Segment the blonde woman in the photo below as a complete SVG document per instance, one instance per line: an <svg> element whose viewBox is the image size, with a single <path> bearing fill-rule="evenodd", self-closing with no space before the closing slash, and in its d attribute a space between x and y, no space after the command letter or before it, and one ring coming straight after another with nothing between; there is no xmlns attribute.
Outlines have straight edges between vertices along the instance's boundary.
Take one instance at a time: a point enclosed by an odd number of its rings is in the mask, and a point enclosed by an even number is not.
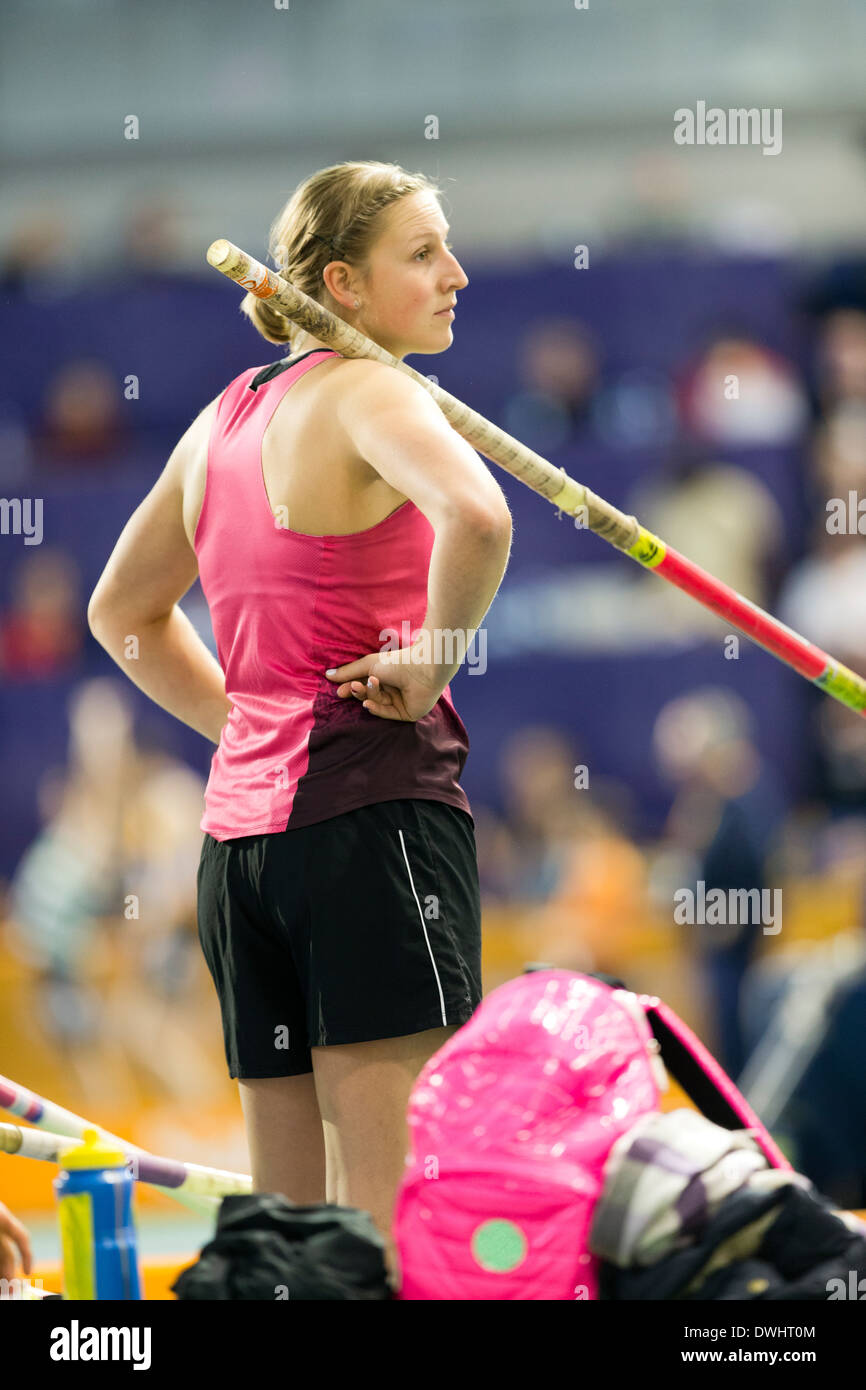
<svg viewBox="0 0 866 1390"><path fill-rule="evenodd" d="M370 1211L385 1240L393 1282L399 1279L391 1234L392 1210L407 1147L406 1105L422 1064L470 1017L481 998L480 915L474 824L460 781L469 742L448 690L465 650L447 638L457 632L467 646L496 595L511 549L511 520L505 497L473 449L454 432L422 387L384 364L341 356L289 322L268 303L247 295L241 308L268 342L289 345L290 357L240 374L197 418L178 444L157 484L127 524L89 602L90 629L123 669L155 701L218 745L207 784L198 885L199 936L219 997L229 1072L238 1079L256 1190L282 1192L298 1203L338 1202ZM321 169L297 188L271 229L270 256L293 283L396 356L440 353L451 345L455 303L469 280L452 252L436 185L393 164L358 161ZM210 609L220 663L215 662L177 604L198 574Z"/></svg>

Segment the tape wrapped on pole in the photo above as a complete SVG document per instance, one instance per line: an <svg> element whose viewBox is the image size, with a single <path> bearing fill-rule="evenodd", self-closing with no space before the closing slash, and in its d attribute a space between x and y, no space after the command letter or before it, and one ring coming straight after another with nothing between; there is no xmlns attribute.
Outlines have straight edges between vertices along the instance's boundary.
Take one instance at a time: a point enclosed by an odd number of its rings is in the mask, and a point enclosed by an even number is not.
<svg viewBox="0 0 866 1390"><path fill-rule="evenodd" d="M288 319L344 356L374 358L410 376L432 396L455 431L487 459L501 467L567 515L581 519L584 526L736 627L739 631L853 711L866 718L866 680L697 565L640 525L636 518L621 511L400 360L228 240L218 238L206 251L209 264L257 298L271 300Z"/></svg>

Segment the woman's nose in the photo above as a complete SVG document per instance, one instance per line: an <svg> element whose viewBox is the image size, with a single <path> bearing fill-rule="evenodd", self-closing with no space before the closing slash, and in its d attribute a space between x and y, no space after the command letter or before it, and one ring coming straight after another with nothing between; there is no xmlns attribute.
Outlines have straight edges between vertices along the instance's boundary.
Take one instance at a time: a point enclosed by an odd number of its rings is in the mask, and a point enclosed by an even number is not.
<svg viewBox="0 0 866 1390"><path fill-rule="evenodd" d="M452 259L454 260L453 275L457 277L456 280L451 280L454 284L455 288L465 288L469 281L468 277L456 257Z"/></svg>

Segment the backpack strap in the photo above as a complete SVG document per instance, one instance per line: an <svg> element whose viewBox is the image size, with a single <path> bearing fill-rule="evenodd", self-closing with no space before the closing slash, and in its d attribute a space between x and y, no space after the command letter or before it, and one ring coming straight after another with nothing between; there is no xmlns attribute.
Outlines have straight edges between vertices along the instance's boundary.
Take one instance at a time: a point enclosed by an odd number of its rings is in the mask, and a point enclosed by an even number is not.
<svg viewBox="0 0 866 1390"><path fill-rule="evenodd" d="M679 1016L656 996L642 994L636 996L660 1049L660 1055L665 1068L705 1118L727 1130L749 1129L771 1167L793 1171L792 1166L735 1084L701 1041ZM624 981L603 972L578 972L616 989L630 991ZM524 967L524 973L558 968L547 963L531 962Z"/></svg>

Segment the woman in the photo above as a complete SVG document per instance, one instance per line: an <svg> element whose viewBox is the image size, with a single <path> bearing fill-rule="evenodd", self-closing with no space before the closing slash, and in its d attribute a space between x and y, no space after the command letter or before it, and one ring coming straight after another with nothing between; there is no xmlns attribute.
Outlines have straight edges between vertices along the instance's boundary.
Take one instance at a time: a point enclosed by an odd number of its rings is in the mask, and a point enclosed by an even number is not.
<svg viewBox="0 0 866 1390"><path fill-rule="evenodd" d="M199 937L219 995L230 1076L238 1078L256 1190L282 1192L298 1203L331 1201L368 1210L385 1238L389 1267L396 1272L390 1217L407 1147L406 1106L417 1072L480 1002L480 912L473 823L460 778L469 743L447 687L501 582L510 549L511 519L503 494L473 449L453 431L422 386L380 362L342 357L249 295L241 307L268 342L289 343L292 357L243 372L192 423L153 490L128 522L91 599L88 615L93 634L150 697L217 744L206 792L198 903ZM394 165L359 161L323 169L297 188L272 228L270 255L292 282L396 356L441 353L451 344L455 293L469 282L450 248L435 185ZM177 605L198 574L209 605L220 662L215 662Z"/></svg>

